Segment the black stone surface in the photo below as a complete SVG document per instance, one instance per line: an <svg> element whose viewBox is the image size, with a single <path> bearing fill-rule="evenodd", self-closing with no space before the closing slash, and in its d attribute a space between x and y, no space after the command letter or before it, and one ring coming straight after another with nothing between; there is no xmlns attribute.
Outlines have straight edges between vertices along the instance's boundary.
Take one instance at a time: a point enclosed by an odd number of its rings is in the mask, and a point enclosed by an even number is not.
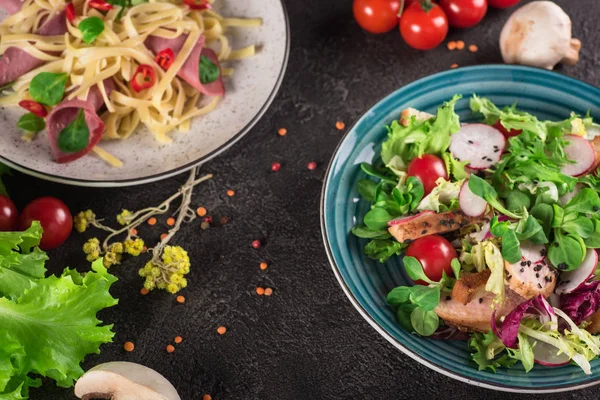
<svg viewBox="0 0 600 400"><path fill-rule="evenodd" d="M184 228L174 241L189 250L193 265L183 306L176 303L174 296L159 292L140 296L141 281L136 271L146 260L132 259L112 270L121 279L112 289L120 304L102 313L102 320L115 324L115 343L102 346L102 354L87 357L84 368L106 361L125 360L144 364L164 374L178 389L183 399L200 399L206 392L216 399L408 399L419 398L504 399L597 399L600 388L593 388L565 394L530 396L494 392L459 382L432 371L405 356L376 333L353 308L336 282L323 248L319 223L319 198L326 166L343 133L335 129L335 122L342 119L348 126L375 102L397 88L416 79L446 69L455 62L462 66L502 62L497 44L500 30L511 11L490 9L484 23L470 30L452 30L448 38L479 45L479 53L449 51L444 47L424 53L408 49L396 31L376 37L361 31L352 18L351 1L285 0L291 21L292 47L288 71L279 95L266 115L240 143L201 169L216 175L214 180L197 188L193 206L205 206L213 217L230 216L230 224L201 231L198 220ZM64 186L38 180L17 173L6 180L19 207L38 196L51 195L62 198L74 212L91 207L98 216L112 218L123 208L134 210L157 204L176 190L188 174L157 183L122 189L92 189ZM557 1L572 18L574 35L582 39L583 49L579 65L557 70L593 84L600 83L598 46L600 39L598 20L600 5L597 0ZM59 272L66 264L84 271L87 267L81 248L88 235L73 234L65 245L51 253L50 271ZM72 389L61 389L46 381L43 388L31 391L31 399L73 399ZM150 243L166 230L163 219L155 227L143 226L139 234ZM272 287L275 293L268 298L255 295L256 286ZM179 334L185 339L171 355L165 348ZM122 345L127 340L135 341L136 350L125 354ZM219 336L215 329L222 324L228 327L227 335ZM257 251L250 244L257 237L265 244ZM306 167L309 161L317 161L318 169L310 172ZM280 126L289 129L285 138L275 134ZM270 167L277 160L283 167L275 174ZM265 272L258 268L263 259L271 265ZM228 188L236 191L234 198L226 195Z"/></svg>

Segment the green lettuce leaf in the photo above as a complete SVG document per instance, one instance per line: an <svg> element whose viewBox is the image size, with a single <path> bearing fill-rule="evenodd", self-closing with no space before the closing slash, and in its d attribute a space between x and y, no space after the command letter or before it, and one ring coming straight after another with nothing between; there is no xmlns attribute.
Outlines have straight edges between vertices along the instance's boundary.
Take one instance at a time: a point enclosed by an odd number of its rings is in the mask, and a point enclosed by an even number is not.
<svg viewBox="0 0 600 400"><path fill-rule="evenodd" d="M436 182L436 186L427 196L422 199L417 208L419 211L428 210L432 210L438 212L452 211L459 208L458 197L464 180L454 182L450 182L440 177Z"/></svg>
<svg viewBox="0 0 600 400"><path fill-rule="evenodd" d="M501 251L492 243L488 241L484 246L485 261L491 272L491 274L485 286L486 291L492 292L496 295L493 301L495 304L502 305L504 301L505 296L504 273L504 262Z"/></svg>
<svg viewBox="0 0 600 400"><path fill-rule="evenodd" d="M104 308L114 306L118 302L109 294L109 288L117 279L108 273L101 259L93 263L92 270L83 277L73 279L74 273L69 269L60 277L53 276L35 281L16 301L0 297L0 393L7 389L7 381L11 376L20 377L25 380L28 374L32 373L55 379L59 386L66 387L72 386L74 380L80 377L83 373L80 363L87 354L99 353L99 346L104 343L111 342L114 334L111 330L112 325L100 326L101 322L96 317L96 313Z"/></svg>
<svg viewBox="0 0 600 400"><path fill-rule="evenodd" d="M42 229L40 224L36 220L26 232L0 232L0 295L14 300L20 296L25 290L30 288L32 282L44 278L46 270L44 264L48 258L44 252L37 247L42 235Z"/></svg>
<svg viewBox="0 0 600 400"><path fill-rule="evenodd" d="M495 373L498 368L509 368L515 365L519 361L516 359L511 357L506 353L498 357L505 349L505 348L500 339L496 337L492 331L487 332L489 333L474 333L469 341L469 346L473 352L471 353L473 361L477 364L480 371L488 369Z"/></svg>
<svg viewBox="0 0 600 400"><path fill-rule="evenodd" d="M387 127L388 131L388 138L382 145L381 158L387 166L395 156L400 157L404 163L410 162L413 158L418 157L424 154L435 154L440 155L446 151L450 144L451 135L460 129L459 117L454 111L455 104L462 96L456 95L450 101L446 102L439 108L435 117L424 121L418 120L414 117L411 118L408 126L403 126L397 121L393 121L391 125Z"/></svg>

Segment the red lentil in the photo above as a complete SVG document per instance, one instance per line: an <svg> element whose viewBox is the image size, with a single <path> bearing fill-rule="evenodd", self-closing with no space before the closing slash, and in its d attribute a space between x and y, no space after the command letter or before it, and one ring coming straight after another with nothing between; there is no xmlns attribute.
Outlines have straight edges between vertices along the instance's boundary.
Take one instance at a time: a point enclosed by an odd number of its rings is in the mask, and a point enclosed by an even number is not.
<svg viewBox="0 0 600 400"><path fill-rule="evenodd" d="M128 341L124 343L124 350L128 352L132 352L135 348L135 346L133 342Z"/></svg>
<svg viewBox="0 0 600 400"><path fill-rule="evenodd" d="M281 136L285 136L287 133L287 129L285 128L280 128L278 131L278 135Z"/></svg>
<svg viewBox="0 0 600 400"><path fill-rule="evenodd" d="M261 287L257 287L256 289L256 293L260 296L264 295L265 293L265 289Z"/></svg>
<svg viewBox="0 0 600 400"><path fill-rule="evenodd" d="M266 288L264 291L264 295L267 296L268 296L272 295L273 291L273 289L271 288Z"/></svg>
<svg viewBox="0 0 600 400"><path fill-rule="evenodd" d="M196 211L198 216L203 217L207 214L207 209L203 207L198 207Z"/></svg>
<svg viewBox="0 0 600 400"><path fill-rule="evenodd" d="M176 301L181 304L185 303L185 297L181 295L180 295L176 297Z"/></svg>
<svg viewBox="0 0 600 400"><path fill-rule="evenodd" d="M148 219L147 223L150 225L155 225L157 223L157 219L154 217L152 217Z"/></svg>
<svg viewBox="0 0 600 400"><path fill-rule="evenodd" d="M169 217L166 222L168 226L174 226L176 221L175 220L174 218L170 217Z"/></svg>
<svg viewBox="0 0 600 400"><path fill-rule="evenodd" d="M182 342L183 340L181 336L178 336L174 338L174 342L177 344L183 343Z"/></svg>
<svg viewBox="0 0 600 400"><path fill-rule="evenodd" d="M142 288L140 291L140 292L142 295L146 295L149 294L149 290L145 288Z"/></svg>
<svg viewBox="0 0 600 400"><path fill-rule="evenodd" d="M231 190L228 190L227 192L227 196L232 197L235 195L235 191Z"/></svg>
<svg viewBox="0 0 600 400"><path fill-rule="evenodd" d="M166 349L168 353L173 353L175 351L175 347L172 345L168 345L167 344Z"/></svg>
<svg viewBox="0 0 600 400"><path fill-rule="evenodd" d="M221 326L217 328L217 332L221 335L223 335L227 332L227 328L223 326Z"/></svg>
<svg viewBox="0 0 600 400"><path fill-rule="evenodd" d="M260 269L262 270L266 270L268 268L268 264L265 262L261 262L260 265Z"/></svg>
<svg viewBox="0 0 600 400"><path fill-rule="evenodd" d="M469 44L469 48L468 46L469 51L474 53L478 51L478 46L477 46L473 44L471 44L470 46Z"/></svg>
<svg viewBox="0 0 600 400"><path fill-rule="evenodd" d="M311 170L315 170L317 167L317 163L315 162L309 162L307 166L308 169Z"/></svg>
<svg viewBox="0 0 600 400"><path fill-rule="evenodd" d="M342 121L337 121L335 125L336 127L336 129L340 130L340 131L344 129L345 127L345 123Z"/></svg>

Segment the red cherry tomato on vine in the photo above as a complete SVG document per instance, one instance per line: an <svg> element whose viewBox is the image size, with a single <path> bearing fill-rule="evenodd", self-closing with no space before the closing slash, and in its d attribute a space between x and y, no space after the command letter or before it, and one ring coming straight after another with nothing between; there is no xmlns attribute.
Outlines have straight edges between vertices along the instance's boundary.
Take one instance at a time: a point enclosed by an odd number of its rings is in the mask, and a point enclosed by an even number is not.
<svg viewBox="0 0 600 400"><path fill-rule="evenodd" d="M40 244L40 249L47 250L58 247L67 239L71 232L72 228L72 216L66 205L60 200L53 197L43 197L30 202L22 211L19 221L19 230L27 230L31 225L33 221L39 221L43 229L43 235Z"/></svg>
<svg viewBox="0 0 600 400"><path fill-rule="evenodd" d="M11 199L4 195L0 195L0 232L15 231L17 227L18 217L18 212L14 204Z"/></svg>
<svg viewBox="0 0 600 400"><path fill-rule="evenodd" d="M426 5L421 5L418 1L406 7L401 17L399 26L400 32L403 38L409 46L419 50L427 50L435 48L445 39L448 32L448 20L446 14L440 6L434 3L429 3Z"/></svg>
<svg viewBox="0 0 600 400"><path fill-rule="evenodd" d="M355 19L360 26L365 30L372 33L384 33L389 31L398 25L398 14L400 10L400 0L354 0L353 7L353 11Z"/></svg>
<svg viewBox="0 0 600 400"><path fill-rule="evenodd" d="M422 265L425 275L431 280L437 282L441 280L443 271L449 276L453 276L451 265L452 260L457 257L457 252L449 241L442 237L437 235L432 235L420 238L411 243L407 249L406 256L410 256L416 258ZM427 286L426 282L419 280L414 283Z"/></svg>
<svg viewBox="0 0 600 400"><path fill-rule="evenodd" d="M436 186L436 181L441 177L448 181L448 175L444 161L435 155L425 154L422 157L413 159L408 166L407 175L416 177L422 182L424 189L424 194L425 196L431 192Z"/></svg>
<svg viewBox="0 0 600 400"><path fill-rule="evenodd" d="M487 11L488 4L486 0L441 0L440 5L444 10L447 16L448 20L450 26L458 28L469 28L479 23L484 17Z"/></svg>
<svg viewBox="0 0 600 400"><path fill-rule="evenodd" d="M513 129L507 130L501 123L499 119L493 126L493 127L497 129L508 139L508 138L520 135L522 132L522 130L517 130Z"/></svg>
<svg viewBox="0 0 600 400"><path fill-rule="evenodd" d="M511 7L519 3L521 1L519 0L488 0L488 2L491 7L500 8L506 8Z"/></svg>

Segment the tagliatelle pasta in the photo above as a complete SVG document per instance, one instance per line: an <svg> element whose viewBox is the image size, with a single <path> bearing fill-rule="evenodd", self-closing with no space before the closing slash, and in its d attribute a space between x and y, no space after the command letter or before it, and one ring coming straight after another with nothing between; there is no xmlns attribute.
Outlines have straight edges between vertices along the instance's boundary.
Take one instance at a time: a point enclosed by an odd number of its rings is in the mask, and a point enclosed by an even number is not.
<svg viewBox="0 0 600 400"><path fill-rule="evenodd" d="M64 0L25 0L20 10L0 23L0 51L5 55L16 48L30 56L35 67L16 78L0 97L0 106L16 106L23 100L31 100L30 85L35 76L43 72L68 75L63 102L87 101L91 88L103 103L98 114L103 124L102 140L126 140L142 124L161 142L170 143L174 131L187 132L190 128L192 118L212 112L225 91L211 89L203 80L203 73L202 62L218 66L218 80L235 72L230 68L221 69L220 61L237 60L253 56L256 50L254 45L239 49L231 49L226 33L230 27L254 28L263 24L260 19L224 18L212 9L210 1L204 9L194 9L197 2L176 2L156 0L141 3L128 1L106 3L100 0L100 4L109 10L98 9L98 0L76 0L72 2L74 9ZM99 18L104 24L102 31L89 43L81 22ZM113 165L118 166L121 162L100 148L93 153ZM47 34L57 31L48 25L63 23L67 24L65 34ZM141 75L145 82L152 80L151 86L137 87ZM75 18L69 21L69 13L75 11ZM190 66L190 62L197 59L196 66ZM105 86L110 79L115 85ZM164 53L166 61L159 59Z"/></svg>

